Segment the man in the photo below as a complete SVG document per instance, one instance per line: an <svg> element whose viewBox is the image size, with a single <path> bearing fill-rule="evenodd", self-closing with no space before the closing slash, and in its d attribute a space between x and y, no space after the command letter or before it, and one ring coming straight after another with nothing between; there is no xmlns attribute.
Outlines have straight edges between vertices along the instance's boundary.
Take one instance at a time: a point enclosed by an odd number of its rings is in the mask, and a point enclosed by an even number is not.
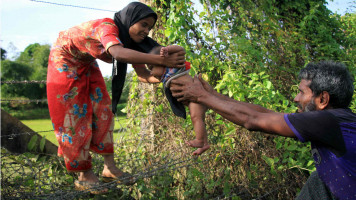
<svg viewBox="0 0 356 200"><path fill-rule="evenodd" d="M317 171L312 173L305 185L296 199L356 199L356 114L348 108L350 104L354 90L353 81L352 77L343 64L330 61L323 61L318 63L309 63L305 68L301 70L299 76L300 80L299 89L299 93L294 100L298 105L298 113L288 114L274 112L260 106L244 102L240 102L217 93L210 85L199 76L194 78L192 83L175 80L171 81L177 86L171 88L174 97L181 101L192 101L206 106L235 124L240 125L250 130L262 131L267 133L280 135L287 137L295 137L302 142L311 141L312 147L312 154L316 165Z"/></svg>

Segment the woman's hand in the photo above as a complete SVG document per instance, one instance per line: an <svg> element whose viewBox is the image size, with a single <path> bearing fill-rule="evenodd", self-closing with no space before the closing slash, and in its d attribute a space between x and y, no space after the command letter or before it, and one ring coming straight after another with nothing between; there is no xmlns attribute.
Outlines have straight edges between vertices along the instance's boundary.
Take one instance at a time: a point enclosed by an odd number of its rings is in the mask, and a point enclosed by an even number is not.
<svg viewBox="0 0 356 200"><path fill-rule="evenodd" d="M184 49L183 50L176 52L178 53L169 54L167 57L163 57L163 63L161 65L169 67L174 67L178 68L185 67L185 55L186 53Z"/></svg>

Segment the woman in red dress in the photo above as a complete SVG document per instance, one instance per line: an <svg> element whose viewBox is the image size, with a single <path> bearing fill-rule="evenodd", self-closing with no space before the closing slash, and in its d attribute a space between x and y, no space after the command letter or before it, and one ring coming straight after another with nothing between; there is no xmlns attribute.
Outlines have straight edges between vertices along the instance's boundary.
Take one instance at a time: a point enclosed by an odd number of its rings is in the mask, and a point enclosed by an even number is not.
<svg viewBox="0 0 356 200"><path fill-rule="evenodd" d="M157 19L156 13L146 5L138 2L128 4L123 10L115 14L114 20L108 18L95 20L83 23L60 33L58 39L52 47L49 58L47 81L47 94L49 110L55 133L59 144L58 155L63 156L67 170L71 172L79 172L79 176L75 184L77 189L86 189L98 184L99 180L92 170L90 151L103 155L104 161L103 180L112 180L121 178L127 174L117 168L114 161L113 138L114 117L113 113L121 93L120 88L126 73L126 63L131 63L141 80L152 83L158 82L143 65L146 64L184 67L185 52L181 52L165 57L148 53L157 43L147 36ZM115 59L118 63L116 70L119 71L119 75L114 77L113 88L113 106L103 78L97 63L96 58L111 63ZM103 191L91 191L95 194ZM119 87L117 90L117 82L119 82Z"/></svg>

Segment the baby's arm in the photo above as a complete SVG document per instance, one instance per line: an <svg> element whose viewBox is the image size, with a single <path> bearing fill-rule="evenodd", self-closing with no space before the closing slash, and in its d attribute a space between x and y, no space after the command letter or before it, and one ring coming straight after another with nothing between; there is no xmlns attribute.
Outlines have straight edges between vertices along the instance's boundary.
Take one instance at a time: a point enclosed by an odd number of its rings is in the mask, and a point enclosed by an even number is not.
<svg viewBox="0 0 356 200"><path fill-rule="evenodd" d="M162 47L160 51L160 55L161 57L165 57L169 55L169 54L176 53L180 51L185 51L183 47L176 45L170 45L166 47Z"/></svg>
<svg viewBox="0 0 356 200"><path fill-rule="evenodd" d="M149 70L148 71L145 67L139 66L141 67L137 67L140 65L133 65L133 67L135 71L137 74L139 81L146 83L159 83L160 81L160 80L151 74Z"/></svg>

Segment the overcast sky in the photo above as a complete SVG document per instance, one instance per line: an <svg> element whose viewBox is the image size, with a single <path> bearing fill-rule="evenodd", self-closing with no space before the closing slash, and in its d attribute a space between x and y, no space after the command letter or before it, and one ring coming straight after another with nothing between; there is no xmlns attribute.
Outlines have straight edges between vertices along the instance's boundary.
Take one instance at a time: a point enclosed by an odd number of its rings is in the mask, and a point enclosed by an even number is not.
<svg viewBox="0 0 356 200"><path fill-rule="evenodd" d="M113 18L114 13L120 10L133 0L47 0L0 0L1 15L0 34L1 47L10 53L17 52L22 52L29 44L38 43L51 45L56 39L59 32L86 21L108 17L109 18ZM347 8L351 7L351 0L336 0L333 2L329 1L328 9L339 14L344 14ZM99 62L100 67L104 76L110 76L111 72L111 66L102 62ZM50 2L54 3L101 9L106 11L57 5L45 3L43 2Z"/></svg>

